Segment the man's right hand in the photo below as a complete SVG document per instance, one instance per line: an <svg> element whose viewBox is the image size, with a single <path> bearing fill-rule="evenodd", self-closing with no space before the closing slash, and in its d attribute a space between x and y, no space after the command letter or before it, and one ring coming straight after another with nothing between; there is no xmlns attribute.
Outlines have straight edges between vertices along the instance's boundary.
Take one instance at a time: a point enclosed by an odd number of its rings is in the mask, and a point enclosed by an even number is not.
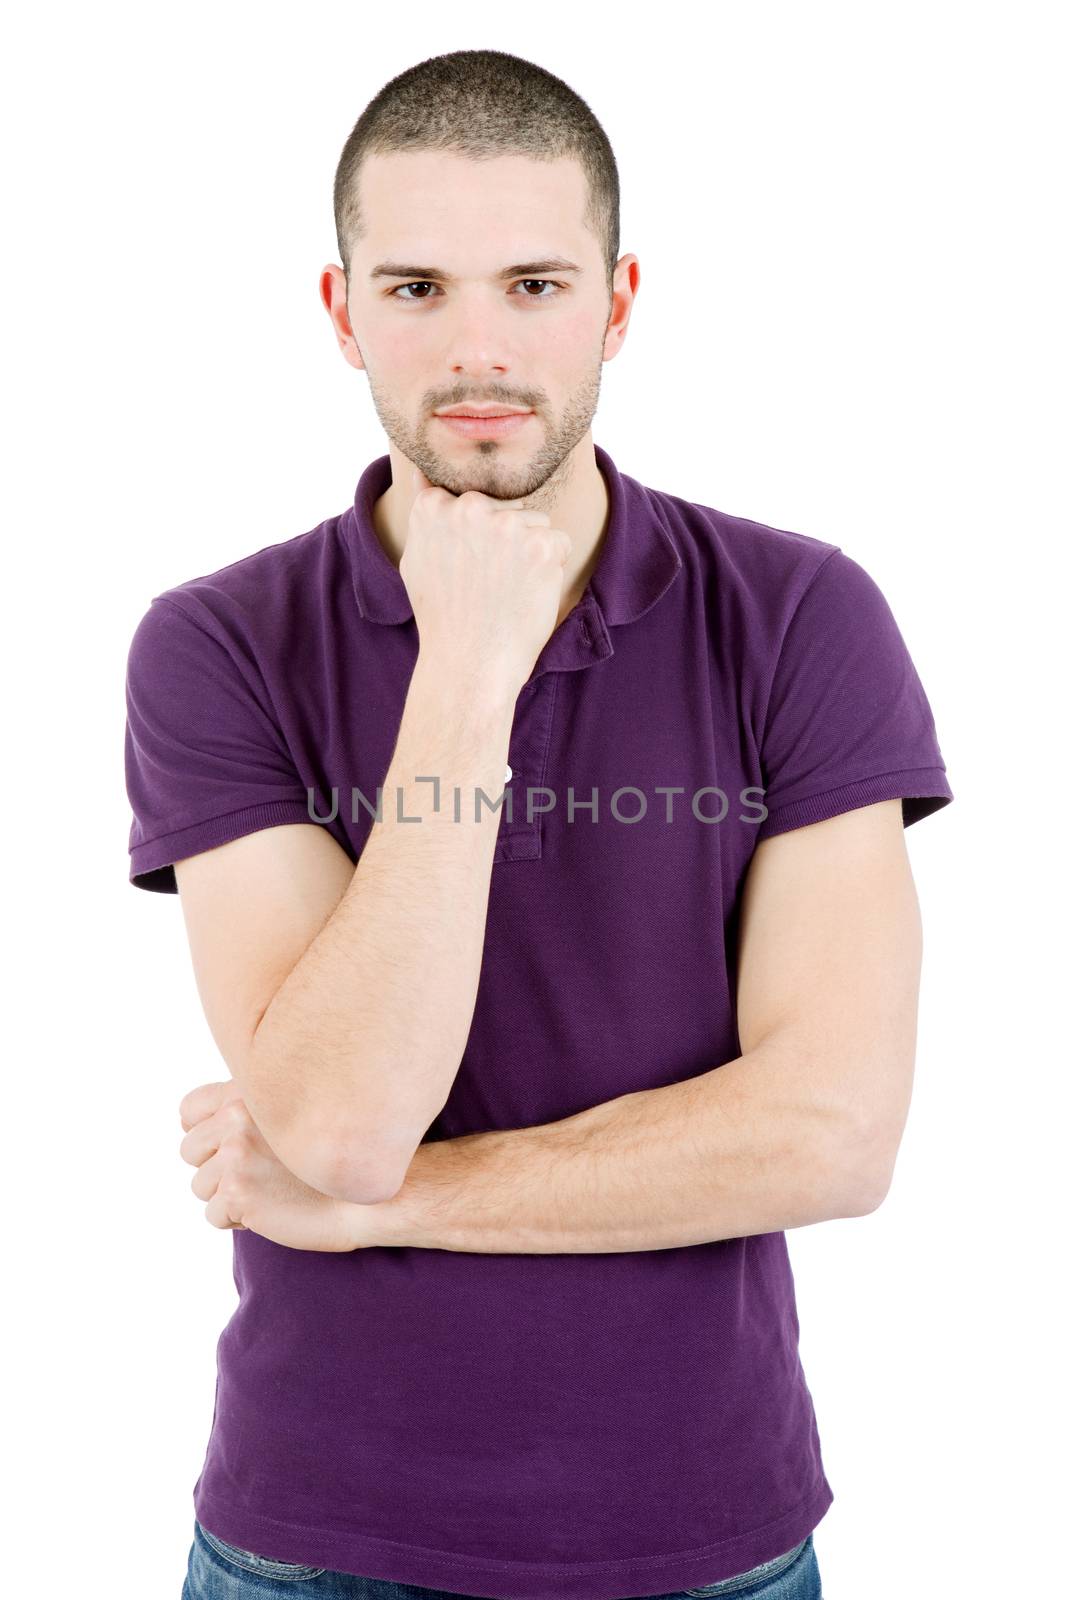
<svg viewBox="0 0 1067 1600"><path fill-rule="evenodd" d="M420 649L439 663L454 663L457 672L483 684L488 680L514 698L528 679L542 647L555 628L561 600L564 569L572 548L569 534L552 526L548 513L524 507L523 499L499 500L473 489L458 496L432 483L413 465L415 498L411 508L407 538L399 566L418 626Z"/></svg>

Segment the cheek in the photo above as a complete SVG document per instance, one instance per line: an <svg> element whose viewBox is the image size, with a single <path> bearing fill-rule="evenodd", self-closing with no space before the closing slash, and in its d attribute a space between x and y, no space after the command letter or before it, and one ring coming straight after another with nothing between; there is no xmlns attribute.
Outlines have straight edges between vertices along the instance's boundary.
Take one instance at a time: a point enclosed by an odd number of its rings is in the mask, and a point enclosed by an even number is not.
<svg viewBox="0 0 1067 1600"><path fill-rule="evenodd" d="M395 320L391 320L373 331L371 344L374 360L390 378L402 381L407 374L416 374L424 370L428 356L429 342L425 337L420 338L418 329L397 327Z"/></svg>
<svg viewBox="0 0 1067 1600"><path fill-rule="evenodd" d="M569 378L583 377L600 358L599 329L591 326L587 314L574 313L543 318L530 342L531 372L547 380L565 381Z"/></svg>
<svg viewBox="0 0 1067 1600"><path fill-rule="evenodd" d="M361 350L369 367L390 390L402 390L406 378L424 374L430 355L430 334L418 326L420 319L416 313L406 317L401 311L391 316L383 308L372 305L360 308L354 324Z"/></svg>

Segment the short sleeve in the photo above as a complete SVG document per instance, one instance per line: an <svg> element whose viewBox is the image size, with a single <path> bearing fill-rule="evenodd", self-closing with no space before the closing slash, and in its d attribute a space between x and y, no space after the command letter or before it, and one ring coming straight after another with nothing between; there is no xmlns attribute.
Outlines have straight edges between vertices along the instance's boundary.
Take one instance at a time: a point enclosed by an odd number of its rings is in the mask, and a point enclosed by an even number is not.
<svg viewBox="0 0 1067 1600"><path fill-rule="evenodd" d="M885 596L863 567L838 548L823 563L801 597L786 628L771 683L761 745L766 817L760 827L758 840L880 801L900 797L905 828L953 800L929 702Z"/></svg>
<svg viewBox="0 0 1067 1600"><path fill-rule="evenodd" d="M210 629L166 597L156 597L136 628L126 662L125 786L133 815L129 836L129 881L138 888L177 894L174 862L272 825L309 819L307 794L271 712L253 661L212 622Z"/></svg>

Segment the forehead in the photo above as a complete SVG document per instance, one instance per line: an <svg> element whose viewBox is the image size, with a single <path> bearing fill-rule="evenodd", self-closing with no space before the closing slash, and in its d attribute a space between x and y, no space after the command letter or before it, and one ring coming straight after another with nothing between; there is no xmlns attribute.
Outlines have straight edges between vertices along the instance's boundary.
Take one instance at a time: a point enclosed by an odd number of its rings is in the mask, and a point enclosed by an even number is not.
<svg viewBox="0 0 1067 1600"><path fill-rule="evenodd" d="M596 244L584 221L588 192L585 173L575 157L540 161L513 153L477 161L453 151L408 151L369 154L359 172L359 196L363 234L355 253L383 252L406 259L441 258L446 248L454 261L462 257L475 266L485 256L515 259L533 254L582 254L583 259L595 252Z"/></svg>

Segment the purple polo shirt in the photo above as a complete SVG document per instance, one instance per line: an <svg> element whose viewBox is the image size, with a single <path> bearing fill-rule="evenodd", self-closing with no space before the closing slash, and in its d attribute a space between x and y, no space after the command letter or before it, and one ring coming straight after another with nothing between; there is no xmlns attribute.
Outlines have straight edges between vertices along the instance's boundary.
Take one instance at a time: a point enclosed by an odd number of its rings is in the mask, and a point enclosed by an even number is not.
<svg viewBox="0 0 1067 1600"><path fill-rule="evenodd" d="M210 1438L193 1495L196 1517L226 1542L281 1560L501 1600L618 1600L700 1587L771 1559L806 1537L833 1502L802 1362L791 1269L783 1231L655 1251L551 1255L372 1247L338 1255L296 1250L235 1230L231 1241L239 1302L218 1343L218 1377ZM547 641L518 699L509 749L512 809L500 819L479 989L466 1051L450 1096L427 1139L554 1122L604 1101L702 1074L740 1055L735 1006L739 903L746 870L760 839L896 796L908 826L952 800L928 700L883 594L839 546L712 509L642 485L595 447L611 501L603 554L581 600ZM132 810L130 881L142 888L175 893L172 862L269 826L321 817L347 855L358 862L396 739L419 638L403 582L375 535L371 507L392 480L387 454L365 468L351 507L306 532L155 596L128 652L126 774Z"/></svg>

